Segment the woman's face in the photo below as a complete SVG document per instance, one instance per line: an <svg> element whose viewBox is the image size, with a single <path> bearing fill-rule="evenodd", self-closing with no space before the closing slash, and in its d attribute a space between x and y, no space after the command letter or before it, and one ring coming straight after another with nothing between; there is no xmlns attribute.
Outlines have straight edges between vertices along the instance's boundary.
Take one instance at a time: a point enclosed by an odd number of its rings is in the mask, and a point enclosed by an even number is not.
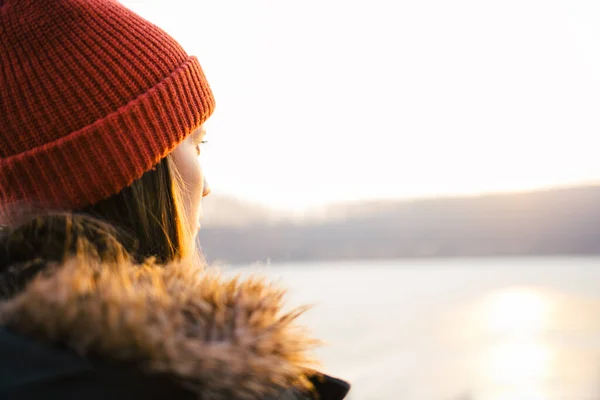
<svg viewBox="0 0 600 400"><path fill-rule="evenodd" d="M205 127L201 126L180 143L171 154L174 163L184 183L184 197L186 217L190 224L195 238L196 234L200 228L200 220L202 215L201 199L210 193L210 189L205 179L200 163L200 148L206 133Z"/></svg>

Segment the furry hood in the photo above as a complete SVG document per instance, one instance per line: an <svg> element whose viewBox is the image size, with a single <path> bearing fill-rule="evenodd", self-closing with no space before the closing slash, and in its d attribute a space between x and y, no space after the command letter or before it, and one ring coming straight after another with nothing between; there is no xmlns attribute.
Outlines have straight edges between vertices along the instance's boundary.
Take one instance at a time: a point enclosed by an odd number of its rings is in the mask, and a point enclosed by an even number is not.
<svg viewBox="0 0 600 400"><path fill-rule="evenodd" d="M310 388L307 377L315 363L307 354L317 343L293 322L303 310L282 313L284 292L260 279L223 278L218 272L181 264L162 266L152 264L134 265L129 263L105 264L75 257L61 266L49 268L38 276L16 296L0 303L0 326L50 344L65 346L81 355L111 361L133 363L147 373L168 374L204 399L224 399L232 396L242 399L257 399L289 387Z"/></svg>

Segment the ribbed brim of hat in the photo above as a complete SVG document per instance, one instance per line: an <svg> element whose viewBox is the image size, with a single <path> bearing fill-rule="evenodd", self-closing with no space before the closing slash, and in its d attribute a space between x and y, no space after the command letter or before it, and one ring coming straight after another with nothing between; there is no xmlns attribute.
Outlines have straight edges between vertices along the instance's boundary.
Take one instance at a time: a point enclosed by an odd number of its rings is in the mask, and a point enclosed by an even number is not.
<svg viewBox="0 0 600 400"><path fill-rule="evenodd" d="M0 217L20 206L34 205L45 209L70 210L94 203L114 195L140 177L174 149L186 136L202 124L212 114L215 104L213 96L198 60L191 56L169 76L132 101L105 117L58 140L0 160Z"/></svg>

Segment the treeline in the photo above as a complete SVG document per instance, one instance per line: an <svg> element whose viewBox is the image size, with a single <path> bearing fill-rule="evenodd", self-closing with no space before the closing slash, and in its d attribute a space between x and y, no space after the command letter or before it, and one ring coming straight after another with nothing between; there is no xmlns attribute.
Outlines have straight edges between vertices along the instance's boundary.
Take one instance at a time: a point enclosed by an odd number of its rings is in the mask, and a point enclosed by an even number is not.
<svg viewBox="0 0 600 400"><path fill-rule="evenodd" d="M205 257L210 261L218 260L241 263L270 260L274 261L420 257L461 257L547 255L600 255L600 186L514 194L408 201L385 201L335 207L336 217L318 222L305 223L281 222L277 223L256 221L242 226L208 226L201 231L200 240Z"/></svg>

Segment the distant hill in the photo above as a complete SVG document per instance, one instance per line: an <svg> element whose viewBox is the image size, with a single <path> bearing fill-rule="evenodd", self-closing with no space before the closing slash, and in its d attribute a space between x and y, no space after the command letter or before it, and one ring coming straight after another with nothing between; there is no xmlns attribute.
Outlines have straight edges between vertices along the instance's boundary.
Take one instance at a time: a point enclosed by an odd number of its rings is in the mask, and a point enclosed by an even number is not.
<svg viewBox="0 0 600 400"><path fill-rule="evenodd" d="M333 206L329 211L332 218L296 223L281 216L273 217L265 208L260 212L254 207L253 218L246 218L245 223L234 226L223 223L205 225L200 235L200 242L207 259L241 263L260 261L356 259L361 258L505 256L540 255L600 255L600 186L539 191L527 193L403 201L381 201ZM237 203L239 207L232 218L242 217L243 203Z"/></svg>
<svg viewBox="0 0 600 400"><path fill-rule="evenodd" d="M202 227L220 227L224 226L231 227L237 227L257 223L267 224L278 221L280 219L278 215L267 208L267 207L242 201L236 198L211 194L202 201L203 214Z"/></svg>

